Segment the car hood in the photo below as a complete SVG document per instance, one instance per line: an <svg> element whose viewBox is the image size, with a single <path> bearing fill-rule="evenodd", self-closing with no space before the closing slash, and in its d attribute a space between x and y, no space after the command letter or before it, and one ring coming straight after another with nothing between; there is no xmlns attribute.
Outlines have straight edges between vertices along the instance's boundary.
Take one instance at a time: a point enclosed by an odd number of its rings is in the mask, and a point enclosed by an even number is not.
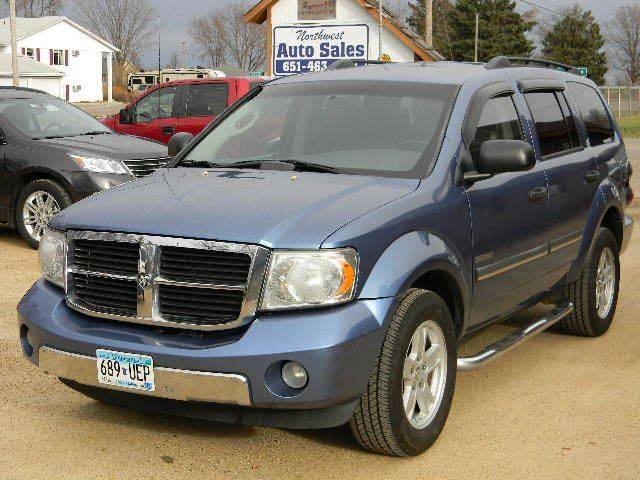
<svg viewBox="0 0 640 480"><path fill-rule="evenodd" d="M158 170L155 174L88 198L66 209L52 221L52 227L61 230L72 229L146 234L259 244L277 248L317 248L331 234L351 221L387 203L413 192L419 184L419 180L336 174L304 172L290 172L248 169L237 170L217 169L212 170L175 168Z"/></svg>
<svg viewBox="0 0 640 480"><path fill-rule="evenodd" d="M153 158L164 157L168 157L168 151L165 145L155 142L128 135L114 134L102 134L100 135L85 135L51 139L46 139L38 140L38 145L42 147L59 149L69 153L76 153L82 155L93 155L120 160Z"/></svg>

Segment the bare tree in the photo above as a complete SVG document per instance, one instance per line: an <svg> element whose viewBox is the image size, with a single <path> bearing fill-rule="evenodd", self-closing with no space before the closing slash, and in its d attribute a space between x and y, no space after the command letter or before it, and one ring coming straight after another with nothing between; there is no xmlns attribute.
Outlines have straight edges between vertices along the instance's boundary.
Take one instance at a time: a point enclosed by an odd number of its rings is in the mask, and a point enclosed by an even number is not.
<svg viewBox="0 0 640 480"><path fill-rule="evenodd" d="M139 52L151 44L153 39L153 35L157 32L156 11L150 0L76 0L75 4L82 22L92 31L119 49L115 56L117 64L121 66L128 60L132 59L135 53Z"/></svg>
<svg viewBox="0 0 640 480"><path fill-rule="evenodd" d="M174 51L170 56L168 62L166 63L165 68L174 69L178 68L180 61L179 57L177 52Z"/></svg>
<svg viewBox="0 0 640 480"><path fill-rule="evenodd" d="M215 17L217 13L211 11L207 16L192 19L188 32L196 47L197 54L200 58L209 63L211 67L218 67L222 65L226 62L226 46L222 36L219 31L215 28L214 23Z"/></svg>
<svg viewBox="0 0 640 480"><path fill-rule="evenodd" d="M607 26L609 44L613 54L612 63L614 68L625 73L627 80L630 84L636 84L640 82L640 6L636 5L629 5L618 9L613 19Z"/></svg>
<svg viewBox="0 0 640 480"><path fill-rule="evenodd" d="M216 67L214 59L226 57L228 61L245 70L256 70L262 67L265 60L265 32L264 27L245 22L243 16L249 5L242 1L236 1L214 9L204 17L197 18L192 21L190 34L202 54L206 53ZM220 45L224 52L224 57L220 54Z"/></svg>

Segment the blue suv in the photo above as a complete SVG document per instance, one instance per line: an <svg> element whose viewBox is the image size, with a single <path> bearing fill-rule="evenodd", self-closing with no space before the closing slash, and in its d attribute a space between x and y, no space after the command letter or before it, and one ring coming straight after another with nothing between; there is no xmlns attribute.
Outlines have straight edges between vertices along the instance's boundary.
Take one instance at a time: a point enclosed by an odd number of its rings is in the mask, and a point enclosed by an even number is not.
<svg viewBox="0 0 640 480"><path fill-rule="evenodd" d="M615 313L620 279L619 256L629 242L633 221L624 213L633 196L629 183L632 170L617 124L594 84L566 65L500 56L486 64L432 63L355 65L350 61L337 62L330 71L280 79L258 88L230 108L198 137L178 133L171 141L172 162L154 174L81 201L55 216L39 247L42 276L19 303L20 340L27 359L72 388L100 401L218 421L293 428L325 428L349 423L358 442L367 449L400 457L424 452L440 435L451 407L457 371L475 369L548 327L573 335L598 336L607 332ZM539 317L471 356L458 356L458 346L475 332L540 302Z"/></svg>

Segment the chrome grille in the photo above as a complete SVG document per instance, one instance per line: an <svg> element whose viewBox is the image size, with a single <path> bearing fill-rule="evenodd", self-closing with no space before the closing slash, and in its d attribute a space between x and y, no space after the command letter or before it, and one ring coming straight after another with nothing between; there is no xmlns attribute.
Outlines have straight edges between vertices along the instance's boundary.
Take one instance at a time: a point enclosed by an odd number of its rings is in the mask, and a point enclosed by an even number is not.
<svg viewBox="0 0 640 480"><path fill-rule="evenodd" d="M170 157L162 157L160 158L136 159L123 161L127 167L135 177L139 178L147 176L154 172L165 165L170 161Z"/></svg>
<svg viewBox="0 0 640 480"><path fill-rule="evenodd" d="M67 305L88 315L136 323L203 330L234 328L248 323L255 313L268 258L268 250L259 246L141 235L73 231L67 233L69 244L67 258Z"/></svg>

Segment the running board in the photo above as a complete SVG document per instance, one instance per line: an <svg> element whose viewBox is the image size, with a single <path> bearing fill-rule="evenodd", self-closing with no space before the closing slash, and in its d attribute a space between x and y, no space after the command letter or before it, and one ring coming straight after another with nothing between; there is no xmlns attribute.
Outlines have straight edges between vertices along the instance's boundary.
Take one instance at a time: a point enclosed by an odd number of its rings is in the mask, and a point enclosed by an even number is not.
<svg viewBox="0 0 640 480"><path fill-rule="evenodd" d="M550 311L542 317L537 319L531 323L513 332L494 343L489 345L475 355L466 357L458 357L457 362L457 371L469 371L477 369L483 366L490 361L500 356L520 344L528 340L537 334L547 329L571 313L573 309L573 304L567 300L564 300Z"/></svg>

